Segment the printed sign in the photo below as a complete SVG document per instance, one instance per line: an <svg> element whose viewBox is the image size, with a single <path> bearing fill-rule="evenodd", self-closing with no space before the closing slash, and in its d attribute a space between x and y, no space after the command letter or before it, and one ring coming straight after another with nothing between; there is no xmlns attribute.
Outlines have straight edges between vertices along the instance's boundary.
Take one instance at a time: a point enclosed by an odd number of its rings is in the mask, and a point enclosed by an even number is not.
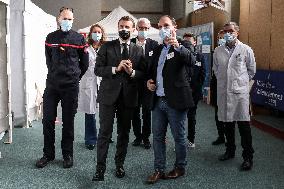
<svg viewBox="0 0 284 189"><path fill-rule="evenodd" d="M256 74L254 78L255 81L251 92L251 98L253 103L266 106L269 106L275 109L279 110L284 111L284 72L276 71L261 70L257 70Z"/></svg>

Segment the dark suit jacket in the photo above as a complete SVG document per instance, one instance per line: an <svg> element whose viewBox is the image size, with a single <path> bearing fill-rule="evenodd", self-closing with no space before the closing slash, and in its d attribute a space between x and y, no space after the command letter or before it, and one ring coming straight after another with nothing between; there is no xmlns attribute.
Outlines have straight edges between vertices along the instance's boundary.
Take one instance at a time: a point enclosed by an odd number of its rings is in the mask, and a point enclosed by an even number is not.
<svg viewBox="0 0 284 189"><path fill-rule="evenodd" d="M147 69L149 69L150 65L149 65L151 62L153 56L153 52L156 47L158 46L158 42L149 38L146 39L145 50L145 58L147 66ZM136 44L136 39L138 38L132 38L131 41L132 42Z"/></svg>
<svg viewBox="0 0 284 189"><path fill-rule="evenodd" d="M138 85L137 83L139 79L143 79L145 75L146 66L142 48L136 45L137 44L130 43L129 50L129 59L131 60L133 69L135 70L135 75L132 79L126 72L113 74L112 71L112 67L117 67L121 60L121 49L119 39L111 41L104 43L98 52L96 61L95 70L95 74L100 77L102 77L102 79L98 93L97 101L102 104L109 105L113 105L117 100L121 91L123 95L123 100L126 107L134 107L138 105Z"/></svg>
<svg viewBox="0 0 284 189"><path fill-rule="evenodd" d="M162 73L163 77L163 80L165 96L170 107L179 110L184 110L190 107L194 106L192 95L192 91L190 85L188 75L186 70L186 66L192 66L191 59L190 51L183 46L181 46L180 52L176 51L172 46L167 54L174 53L174 57L170 58L171 59L166 59ZM149 79L153 79L156 83L157 69L158 63L161 52L163 48L163 45L161 45L155 49L152 61L153 61L150 68L150 75ZM150 105L153 109L156 99L157 100L156 92L153 92L151 98Z"/></svg>
<svg viewBox="0 0 284 189"><path fill-rule="evenodd" d="M197 52L194 47L193 45L186 41L182 41L182 43L181 44L189 50L190 50L193 55L195 56L195 60L193 62L193 66L189 68L188 69L188 73L190 77L190 83L192 91L193 98L195 103L197 103L203 97L202 88L205 78L206 73L205 72L205 62L204 57L201 52Z"/></svg>
<svg viewBox="0 0 284 189"><path fill-rule="evenodd" d="M144 56L145 54L146 70L146 75L149 73L150 63L151 65L154 49L158 47L158 42L149 38L147 39L146 40L145 49ZM147 83L147 77L144 78L144 79L139 82L139 101L141 102L138 102L142 104L146 107L148 107L148 105L149 101L146 99L148 95L146 94L150 92L147 88L146 81ZM131 41L132 42L136 44L137 40L137 38L132 38Z"/></svg>

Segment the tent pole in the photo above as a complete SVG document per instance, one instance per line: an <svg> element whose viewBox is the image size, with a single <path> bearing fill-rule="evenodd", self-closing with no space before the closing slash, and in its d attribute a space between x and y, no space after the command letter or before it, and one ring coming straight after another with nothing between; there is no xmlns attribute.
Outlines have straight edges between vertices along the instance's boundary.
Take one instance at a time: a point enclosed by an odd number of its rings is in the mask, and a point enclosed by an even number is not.
<svg viewBox="0 0 284 189"><path fill-rule="evenodd" d="M26 49L27 51L26 44L26 39L27 33L26 35L26 30L25 25L26 27L25 20L24 18L23 30L24 32L23 31L24 49L23 55L24 65L24 84L25 100L25 114L26 112L25 119L25 123L24 127L27 128L29 128L30 124L29 123L29 106L28 108L29 102L28 102L29 100L28 85L28 81L27 76L28 78L27 71L27 64L26 55L27 57ZM24 0L24 8L23 15L25 18L26 7L26 3Z"/></svg>
<svg viewBox="0 0 284 189"><path fill-rule="evenodd" d="M7 50L7 68L8 86L8 122L9 126L8 131L8 140L3 143L7 144L11 144L12 142L12 132L13 126L12 121L11 104L11 74L10 49L10 30L9 26L10 16L10 7L8 3L6 8L7 12L6 24L7 30L6 40Z"/></svg>

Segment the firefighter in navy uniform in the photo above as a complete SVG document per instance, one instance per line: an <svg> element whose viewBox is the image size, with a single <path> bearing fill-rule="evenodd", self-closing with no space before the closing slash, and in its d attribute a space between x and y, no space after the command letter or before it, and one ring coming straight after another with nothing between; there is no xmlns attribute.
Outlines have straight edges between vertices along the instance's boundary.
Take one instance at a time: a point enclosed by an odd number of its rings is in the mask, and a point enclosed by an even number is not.
<svg viewBox="0 0 284 189"><path fill-rule="evenodd" d="M62 137L61 144L63 159L63 168L69 168L73 166L73 152L74 130L74 118L77 111L78 101L79 82L81 77L82 77L88 68L88 55L86 50L85 52L86 45L84 37L80 34L72 30L71 31L73 20L73 9L64 7L60 9L58 20L61 29L47 35L45 47L46 51L46 62L48 70L46 85L43 97L43 130L44 140L43 157L35 163L38 168L42 168L55 158L55 121L57 114L57 106L60 100L61 101L63 126L62 129Z"/></svg>

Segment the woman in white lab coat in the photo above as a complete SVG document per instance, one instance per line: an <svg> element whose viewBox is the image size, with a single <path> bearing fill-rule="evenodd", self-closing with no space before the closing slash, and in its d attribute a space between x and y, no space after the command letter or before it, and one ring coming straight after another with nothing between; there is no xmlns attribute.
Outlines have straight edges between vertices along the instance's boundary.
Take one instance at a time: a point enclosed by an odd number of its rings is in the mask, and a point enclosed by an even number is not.
<svg viewBox="0 0 284 189"><path fill-rule="evenodd" d="M97 141L97 137L96 120L95 116L97 109L96 99L97 97L97 89L100 80L94 73L95 64L96 60L97 52L100 47L104 42L105 35L104 30L99 24L95 24L91 26L90 31L88 35L88 42L89 46L87 50L89 54L89 65L88 69L80 81L79 92L78 111L85 113L85 145L87 149L92 150L94 149Z"/></svg>

